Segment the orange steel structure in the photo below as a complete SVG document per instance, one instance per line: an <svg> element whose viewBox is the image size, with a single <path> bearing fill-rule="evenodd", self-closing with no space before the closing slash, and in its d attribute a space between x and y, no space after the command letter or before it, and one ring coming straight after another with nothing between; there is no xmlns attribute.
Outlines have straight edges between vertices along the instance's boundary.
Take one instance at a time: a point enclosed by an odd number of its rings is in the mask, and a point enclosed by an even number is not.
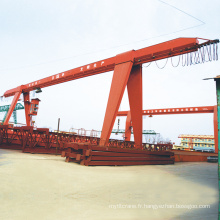
<svg viewBox="0 0 220 220"><path fill-rule="evenodd" d="M214 134L215 146L215 153L219 152L218 151L218 132L217 113L217 106L202 106L198 107L186 107L174 108L154 109L142 110L142 115L150 115L148 116L157 115L161 115L180 114L189 114L208 113L213 113ZM130 141L131 133L131 128L133 125L132 118L131 120L131 115L130 111L122 111L118 112L117 116L127 116L126 120L125 131L125 139L126 141ZM190 148L194 148L192 146L192 140L188 143L190 143Z"/></svg>
<svg viewBox="0 0 220 220"><path fill-rule="evenodd" d="M106 72L114 70L114 72L107 105L102 131L101 137L99 145L102 146L107 146L112 129L115 121L125 88L127 85L130 106L131 118L133 125L134 139L136 148L142 148L142 64L153 61L171 57L196 51L201 47L215 43L216 43L216 40L206 40L205 43L199 43L199 38L179 38L165 42L138 50L132 50L101 61L96 62L70 70L53 75L9 90L4 93L4 97L14 96L11 106L9 110L4 124L7 125L15 106L21 94L23 93L25 102L24 102L27 126L30 126L31 122L30 118L28 114L30 108L29 101L29 92L33 90L46 87L73 80Z"/></svg>
<svg viewBox="0 0 220 220"><path fill-rule="evenodd" d="M215 106L201 106L199 107L188 107L172 108L154 109L142 110L142 115L159 115L176 114L185 114L202 113L214 113L215 111ZM127 116L129 113L129 111L119 111L117 115L118 116Z"/></svg>
<svg viewBox="0 0 220 220"><path fill-rule="evenodd" d="M0 147L8 149L19 149L25 152L34 153L38 153L61 154L61 151L66 151L66 143L71 145L75 143L80 145L85 149L88 147L94 150L96 149L100 142L100 138L91 136L86 136L86 134L78 134L74 133L62 132L50 132L48 128L33 128L33 126L9 127L9 125L0 125ZM107 147L106 145L105 151L108 151L108 149L113 148L121 149L121 151L132 150L131 153L135 150L135 146L134 142L128 141L123 141L112 139L110 139ZM159 144L143 144L142 149L136 149L140 152L151 151L155 152L168 151L172 149L172 144L165 144L161 143ZM78 152L85 156L87 156L84 152ZM170 153L166 152L165 154L167 155Z"/></svg>

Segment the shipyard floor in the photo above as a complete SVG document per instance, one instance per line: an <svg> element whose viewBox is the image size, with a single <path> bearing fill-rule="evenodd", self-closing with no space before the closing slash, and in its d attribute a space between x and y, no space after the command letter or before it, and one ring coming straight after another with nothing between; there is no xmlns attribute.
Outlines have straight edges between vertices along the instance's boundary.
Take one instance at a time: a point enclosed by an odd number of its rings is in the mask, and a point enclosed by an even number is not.
<svg viewBox="0 0 220 220"><path fill-rule="evenodd" d="M54 220L58 219L67 220L77 219L96 220L118 220L122 219L127 220L142 220L146 219L155 220L177 220L188 219L199 220L203 219L216 220L218 211L218 190L217 167L217 163L195 162L176 163L175 165L155 165L133 166L111 166L89 167L83 166L73 163L66 163L62 157L53 155L34 154L22 153L21 151L0 149L0 219L15 220L22 220L26 219L37 220Z"/></svg>

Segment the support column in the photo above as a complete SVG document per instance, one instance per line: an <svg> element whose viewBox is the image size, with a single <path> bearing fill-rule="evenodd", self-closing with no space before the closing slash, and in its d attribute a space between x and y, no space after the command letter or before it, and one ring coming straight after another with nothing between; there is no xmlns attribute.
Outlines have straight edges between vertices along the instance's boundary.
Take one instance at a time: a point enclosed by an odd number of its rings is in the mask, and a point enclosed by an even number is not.
<svg viewBox="0 0 220 220"><path fill-rule="evenodd" d="M128 111L127 118L126 117L125 132L125 141L130 141L131 135L131 128L132 124L131 119L131 115L130 111Z"/></svg>
<svg viewBox="0 0 220 220"><path fill-rule="evenodd" d="M213 120L214 124L214 137L215 149L215 153L218 153L218 121L217 110L217 106L214 106L214 111L213 118L214 122Z"/></svg>
<svg viewBox="0 0 220 220"><path fill-rule="evenodd" d="M99 146L106 146L110 137L118 111L124 92L125 88L127 84L128 80L133 64L133 51L130 51L116 56L116 63L115 67L111 86L108 101L104 120L102 130Z"/></svg>
<svg viewBox="0 0 220 220"><path fill-rule="evenodd" d="M215 79L216 83L216 87L217 103L217 124L218 122L217 126L220 127L219 124L220 126L220 78L217 77L219 77L218 75ZM219 137L218 139L218 174L219 190L220 190L220 152L219 154L220 148L220 139ZM220 219L220 204L219 202L218 216ZM218 138L219 136L220 134L219 128L218 130ZM219 197L220 195L220 191L219 192ZM215 112L214 113L215 115Z"/></svg>
<svg viewBox="0 0 220 220"><path fill-rule="evenodd" d="M23 93L24 99L25 114L26 120L26 124L27 126L31 126L31 122L30 109L30 96L28 91L27 93Z"/></svg>
<svg viewBox="0 0 220 220"><path fill-rule="evenodd" d="M133 66L127 85L129 101L130 106L131 118L134 136L134 139L136 148L142 148L142 66L140 65L136 66Z"/></svg>
<svg viewBox="0 0 220 220"><path fill-rule="evenodd" d="M4 122L4 125L8 125L9 120L13 112L19 98L21 94L21 91L19 91L15 93L12 103L10 106L9 110L8 110L6 118Z"/></svg>

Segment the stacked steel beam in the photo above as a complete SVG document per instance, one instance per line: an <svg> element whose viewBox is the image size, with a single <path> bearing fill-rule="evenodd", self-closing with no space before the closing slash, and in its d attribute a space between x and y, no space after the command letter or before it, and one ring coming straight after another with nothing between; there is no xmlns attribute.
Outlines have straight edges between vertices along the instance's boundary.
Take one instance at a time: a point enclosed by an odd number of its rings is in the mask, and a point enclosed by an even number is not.
<svg viewBox="0 0 220 220"><path fill-rule="evenodd" d="M74 162L78 163L82 165L90 166L119 165L153 165L174 164L174 156L173 158L174 153L164 150L160 150L161 148L165 148L168 146L158 145L154 145L151 150L147 149L140 149L108 147L101 147L96 145L92 145L88 143L65 143L65 149L60 156L66 157L66 162Z"/></svg>

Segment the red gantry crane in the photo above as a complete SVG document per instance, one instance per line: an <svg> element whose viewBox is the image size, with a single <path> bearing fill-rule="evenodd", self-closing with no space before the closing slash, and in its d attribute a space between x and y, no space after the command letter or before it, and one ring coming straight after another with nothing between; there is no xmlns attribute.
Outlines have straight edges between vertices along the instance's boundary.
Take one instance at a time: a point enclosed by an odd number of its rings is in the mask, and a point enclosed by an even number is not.
<svg viewBox="0 0 220 220"><path fill-rule="evenodd" d="M190 114L209 113L213 113L214 136L215 144L215 153L219 152L218 151L218 131L217 112L217 106L201 106L197 107L188 107L172 108L154 109L142 110L142 115L147 115L152 117L154 115L164 115L183 114ZM132 126L131 115L130 111L119 111L117 115L118 116L126 116L125 133L125 139L126 141L130 141L131 135L131 130ZM192 146L192 139L190 142L190 148L194 148Z"/></svg>
<svg viewBox="0 0 220 220"><path fill-rule="evenodd" d="M27 126L31 126L30 108L31 110L30 95L30 91L36 90L66 82L110 71L114 71L104 120L99 146L106 146L108 142L118 111L126 85L127 86L130 108L130 115L132 123L135 143L136 148L142 148L142 64L149 62L197 51L202 48L206 48L210 45L218 43L218 40L207 40L203 43L199 43L199 38L179 38L165 42L138 50L133 50L119 54L114 57L99 61L66 71L23 85L17 87L9 90L4 93L4 97L14 96L12 103L5 120L4 124L7 125L17 102L23 92L26 121Z"/></svg>

